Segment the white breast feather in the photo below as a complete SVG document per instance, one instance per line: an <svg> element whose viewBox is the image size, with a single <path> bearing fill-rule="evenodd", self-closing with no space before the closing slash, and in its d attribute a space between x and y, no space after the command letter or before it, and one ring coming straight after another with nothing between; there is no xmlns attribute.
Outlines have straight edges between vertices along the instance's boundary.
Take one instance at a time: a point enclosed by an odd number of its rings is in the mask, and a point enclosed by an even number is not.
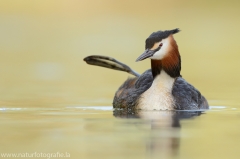
<svg viewBox="0 0 240 159"><path fill-rule="evenodd" d="M154 80L151 87L141 95L137 107L137 109L148 110L173 110L174 108L174 100L172 94L172 89L175 79L169 76L166 72L162 70L161 72Z"/></svg>

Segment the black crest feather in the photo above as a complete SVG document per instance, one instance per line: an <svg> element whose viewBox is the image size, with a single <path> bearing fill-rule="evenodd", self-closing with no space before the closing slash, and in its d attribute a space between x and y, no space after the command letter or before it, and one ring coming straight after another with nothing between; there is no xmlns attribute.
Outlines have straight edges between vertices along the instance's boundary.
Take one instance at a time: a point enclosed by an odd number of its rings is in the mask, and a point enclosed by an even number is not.
<svg viewBox="0 0 240 159"><path fill-rule="evenodd" d="M146 42L145 49L149 49L153 47L154 43L161 41L163 39L167 38L169 35L178 33L180 31L179 28L175 28L177 29L170 30L160 31L162 30L155 32L153 32L146 40Z"/></svg>

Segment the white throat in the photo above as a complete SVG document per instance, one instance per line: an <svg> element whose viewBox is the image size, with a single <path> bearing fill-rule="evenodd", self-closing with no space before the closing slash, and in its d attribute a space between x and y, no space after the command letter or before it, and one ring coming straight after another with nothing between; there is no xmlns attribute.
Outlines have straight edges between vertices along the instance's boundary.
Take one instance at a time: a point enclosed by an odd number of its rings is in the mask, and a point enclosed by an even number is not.
<svg viewBox="0 0 240 159"><path fill-rule="evenodd" d="M174 101L172 93L172 89L175 79L170 76L163 70L161 70L161 73L155 77L155 78L150 88L147 90L142 94L141 95L136 108L138 109L147 110L173 110L174 108Z"/></svg>

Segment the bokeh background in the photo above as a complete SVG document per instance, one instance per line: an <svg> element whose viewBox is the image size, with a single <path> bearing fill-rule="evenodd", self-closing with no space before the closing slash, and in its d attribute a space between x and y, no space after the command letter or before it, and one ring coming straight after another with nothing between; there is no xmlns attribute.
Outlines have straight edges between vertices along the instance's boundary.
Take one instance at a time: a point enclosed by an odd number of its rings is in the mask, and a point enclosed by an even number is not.
<svg viewBox="0 0 240 159"><path fill-rule="evenodd" d="M199 89L206 97L211 105L238 105L240 90L239 60L240 56L239 50L240 6L240 0L222 0L218 1L200 0L195 1L185 0L177 1L172 0L164 1L150 0L146 1L128 0L115 1L111 0L36 0L0 0L0 107L59 107L69 105L111 105L115 91L129 75L125 73L87 65L83 60L84 56L100 54L113 57L125 63L141 74L150 67L150 60L136 63L135 59L144 51L144 41L153 31L169 29L180 28L181 32L175 35L182 58L182 76Z"/></svg>

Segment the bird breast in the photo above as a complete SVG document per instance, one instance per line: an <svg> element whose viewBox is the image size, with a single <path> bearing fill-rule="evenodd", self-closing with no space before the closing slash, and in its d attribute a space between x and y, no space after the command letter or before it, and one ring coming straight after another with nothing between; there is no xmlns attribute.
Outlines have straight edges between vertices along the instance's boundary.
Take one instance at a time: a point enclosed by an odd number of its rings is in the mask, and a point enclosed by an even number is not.
<svg viewBox="0 0 240 159"><path fill-rule="evenodd" d="M172 90L175 79L171 77L163 70L161 70L161 73L155 77L155 78L150 88L147 90L142 94L141 95L138 101L138 105L136 107L137 109L148 110L173 110L174 108L174 99L172 94Z"/></svg>

